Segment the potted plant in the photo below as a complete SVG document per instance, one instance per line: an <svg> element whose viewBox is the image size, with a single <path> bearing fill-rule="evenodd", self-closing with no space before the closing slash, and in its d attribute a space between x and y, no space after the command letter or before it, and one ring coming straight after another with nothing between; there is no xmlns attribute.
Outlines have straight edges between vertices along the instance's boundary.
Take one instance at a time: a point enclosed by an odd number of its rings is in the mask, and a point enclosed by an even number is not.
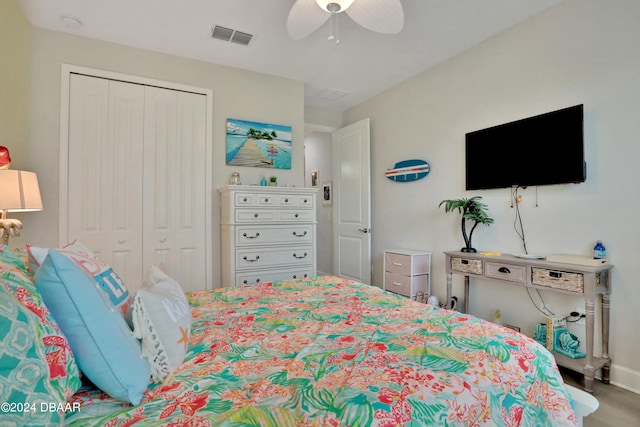
<svg viewBox="0 0 640 427"><path fill-rule="evenodd" d="M473 233L478 224L489 225L493 223L493 219L489 217L486 211L487 205L481 202L482 196L477 196L470 198L465 198L441 201L438 207L444 205L446 213L456 210L462 214L461 225L462 234L466 245L460 250L463 252L478 252L472 246L471 241ZM467 235L466 221L474 221L473 225Z"/></svg>
<svg viewBox="0 0 640 427"><path fill-rule="evenodd" d="M271 176L269 179L269 186L277 186L277 177L275 176Z"/></svg>

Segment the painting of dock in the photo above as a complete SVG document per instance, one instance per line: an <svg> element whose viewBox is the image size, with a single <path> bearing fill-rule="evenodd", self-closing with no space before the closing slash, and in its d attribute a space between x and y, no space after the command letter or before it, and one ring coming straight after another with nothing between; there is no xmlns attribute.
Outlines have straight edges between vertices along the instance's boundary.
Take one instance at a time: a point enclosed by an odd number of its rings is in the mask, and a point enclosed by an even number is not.
<svg viewBox="0 0 640 427"><path fill-rule="evenodd" d="M227 119L226 134L226 164L230 165L268 168L291 169L291 147L292 143L291 126L270 124L234 119Z"/></svg>

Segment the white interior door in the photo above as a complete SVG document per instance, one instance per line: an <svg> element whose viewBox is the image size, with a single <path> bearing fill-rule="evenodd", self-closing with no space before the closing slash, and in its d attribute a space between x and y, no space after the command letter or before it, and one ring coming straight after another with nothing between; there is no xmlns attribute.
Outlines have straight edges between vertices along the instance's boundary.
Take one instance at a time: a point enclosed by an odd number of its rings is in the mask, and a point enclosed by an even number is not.
<svg viewBox="0 0 640 427"><path fill-rule="evenodd" d="M68 236L64 236L64 243L77 238L89 247L117 272L128 286L135 288L142 284L142 201L140 196L142 192L142 151L144 90L143 86L82 75L71 74L70 88L68 153L69 162L68 175L68 210L67 224Z"/></svg>
<svg viewBox="0 0 640 427"><path fill-rule="evenodd" d="M370 200L370 121L368 118L337 130L332 135L333 219L333 269L335 275L350 278L370 285L371 279L371 232L370 225L371 221Z"/></svg>
<svg viewBox="0 0 640 427"><path fill-rule="evenodd" d="M145 99L144 142L144 187L143 228L144 252L143 262L145 271L152 265L163 266L166 272L180 283L185 291L202 289L206 281L206 250L205 210L206 190L205 186L206 150L206 99L204 95L147 86Z"/></svg>

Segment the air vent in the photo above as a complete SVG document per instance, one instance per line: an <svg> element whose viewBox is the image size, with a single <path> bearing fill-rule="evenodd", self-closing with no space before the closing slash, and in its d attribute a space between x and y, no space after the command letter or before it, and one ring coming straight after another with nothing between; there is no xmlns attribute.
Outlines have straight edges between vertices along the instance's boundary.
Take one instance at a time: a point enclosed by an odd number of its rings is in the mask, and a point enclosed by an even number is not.
<svg viewBox="0 0 640 427"><path fill-rule="evenodd" d="M239 31L229 28L216 25L213 30L211 36L213 38L246 46L249 44L253 36L254 35Z"/></svg>
<svg viewBox="0 0 640 427"><path fill-rule="evenodd" d="M314 96L317 98L329 100L336 100L348 95L350 93L334 89L328 88L321 91Z"/></svg>

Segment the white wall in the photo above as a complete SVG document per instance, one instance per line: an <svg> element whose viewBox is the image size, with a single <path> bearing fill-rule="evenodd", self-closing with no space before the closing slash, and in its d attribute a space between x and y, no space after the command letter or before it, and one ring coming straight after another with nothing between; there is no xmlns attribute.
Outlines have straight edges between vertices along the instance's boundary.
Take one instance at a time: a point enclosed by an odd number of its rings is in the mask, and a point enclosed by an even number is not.
<svg viewBox="0 0 640 427"><path fill-rule="evenodd" d="M311 132L305 136L305 186L311 187L311 180L310 173L313 171L318 171L318 184L317 188L321 190L324 182L332 180L331 173L331 157L332 153L331 149L332 139L331 134L326 132ZM332 261L332 206L322 206L323 193L319 190L316 196L317 236L317 266L318 274L333 274Z"/></svg>
<svg viewBox="0 0 640 427"><path fill-rule="evenodd" d="M301 82L158 53L40 29L32 29L30 111L29 139L26 145L30 164L38 173L45 212L26 218L22 241L41 246L58 246L58 228L60 104L61 65L65 63L212 89L213 93L213 156L211 160L213 167L212 187L216 192L213 196L212 223L214 287L220 286L220 272L219 198L216 189L227 184L232 171L240 171L243 184L256 184L265 172L263 168L229 167L225 165L226 139L226 118L233 118L293 126L292 170L273 169L280 185L302 186L304 182L304 88Z"/></svg>
<svg viewBox="0 0 640 427"><path fill-rule="evenodd" d="M585 184L538 187L537 207L534 187L523 191L522 215L530 254L566 253L589 255L597 239L603 239L615 267L613 273L611 332L612 382L640 392L640 341L638 337L640 289L636 272L639 236L636 216L640 208L638 159L640 155L640 48L640 3L636 0L566 0L553 8L345 112L345 124L370 116L372 125L372 164L374 284L382 285L382 251L389 247L423 248L433 251L433 291L444 298L446 281L443 251L456 250L463 246L458 217L437 208L440 200L482 195L495 222L490 228L479 228L474 235L474 246L478 249L520 254L523 250L513 227L514 218L509 189L468 192L464 190L464 133L581 103L585 105L585 146L588 175ZM530 335L534 324L542 320L522 287L487 282L473 281L470 299L470 312L491 320L495 309L501 308L504 322L521 326ZM417 157L431 162L432 171L425 179L411 183L394 183L384 178L383 172L397 161ZM544 292L543 297L556 312L567 313L582 304L581 299ZM455 294L462 294L461 279L455 279Z"/></svg>
<svg viewBox="0 0 640 427"><path fill-rule="evenodd" d="M29 82L29 56L31 33L31 27L22 14L14 1L1 1L0 6L0 54L0 95L0 145L5 146L9 149L12 159L12 169L19 169L29 168L29 162L25 154L25 144L28 133L28 104Z"/></svg>

